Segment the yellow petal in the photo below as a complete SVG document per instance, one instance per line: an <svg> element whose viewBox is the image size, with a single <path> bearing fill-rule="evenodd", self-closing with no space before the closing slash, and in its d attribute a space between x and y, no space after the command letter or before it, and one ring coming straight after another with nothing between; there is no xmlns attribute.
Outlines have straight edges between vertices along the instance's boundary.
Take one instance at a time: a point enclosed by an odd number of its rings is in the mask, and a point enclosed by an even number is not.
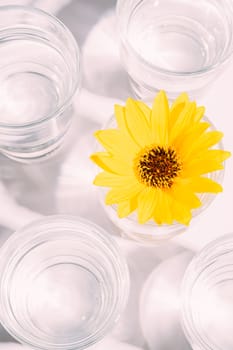
<svg viewBox="0 0 233 350"><path fill-rule="evenodd" d="M224 134L218 131L210 131L201 135L192 146L190 154L197 154L200 152L206 151L209 148L213 146L218 143L222 139L223 135Z"/></svg>
<svg viewBox="0 0 233 350"><path fill-rule="evenodd" d="M139 194L138 199L138 222L142 224L151 219L153 216L157 201L157 193L158 191L154 188L149 187L145 187L143 191Z"/></svg>
<svg viewBox="0 0 233 350"><path fill-rule="evenodd" d="M153 214L153 218L156 223L156 224L160 225L164 223L163 222L161 216L161 208L160 206L162 194L162 190L158 188L156 197L156 201L155 205L156 203L155 209Z"/></svg>
<svg viewBox="0 0 233 350"><path fill-rule="evenodd" d="M168 143L168 128L169 110L169 106L168 102L167 97L164 91L160 91L157 95L154 101L152 108L151 123L152 131L154 138L154 142L160 145L165 145L165 147Z"/></svg>
<svg viewBox="0 0 233 350"><path fill-rule="evenodd" d="M100 167L105 171L121 175L132 175L133 173L133 167L131 163L124 162L122 159L117 158L110 155L106 152L98 152L96 153L95 153L90 157L92 161L93 161Z"/></svg>
<svg viewBox="0 0 233 350"><path fill-rule="evenodd" d="M223 165L216 160L214 159L205 160L201 159L197 159L184 165L182 170L181 177L185 178L190 177L194 177L200 175L209 173L215 171L224 169Z"/></svg>
<svg viewBox="0 0 233 350"><path fill-rule="evenodd" d="M180 183L176 183L171 187L170 192L169 192L171 196L176 202L181 203L181 204L189 209L197 208L201 206L202 203L195 193L188 187L190 186L183 185Z"/></svg>
<svg viewBox="0 0 233 350"><path fill-rule="evenodd" d="M115 105L114 107L116 120L117 122L118 127L123 134L124 134L129 138L130 138L132 143L136 145L134 146L138 149L139 145L135 140L131 131L128 127L126 119L126 116L125 107L119 105Z"/></svg>
<svg viewBox="0 0 233 350"><path fill-rule="evenodd" d="M215 193L222 192L222 186L211 179L210 178L202 177L195 177L197 178L192 178L190 181L190 187L194 192L201 193Z"/></svg>
<svg viewBox="0 0 233 350"><path fill-rule="evenodd" d="M187 94L188 93L181 93L172 104L171 106L169 120L169 130L171 129L176 122L181 112L187 103L189 103L189 98Z"/></svg>
<svg viewBox="0 0 233 350"><path fill-rule="evenodd" d="M103 146L107 151L113 155L119 156L121 158L127 161L128 161L132 160L139 151L140 149L133 143L129 137L125 136L120 130L114 129L108 129L106 130L100 130L96 132L95 131L95 136L97 139Z"/></svg>
<svg viewBox="0 0 233 350"><path fill-rule="evenodd" d="M185 105L184 101L183 103L175 104L173 108L172 106L170 113L168 126L169 130L169 134L170 133L173 127L176 123L179 116L182 112L185 106Z"/></svg>
<svg viewBox="0 0 233 350"><path fill-rule="evenodd" d="M153 140L151 129L149 125L148 121L141 109L139 108L137 104L133 99L129 98L126 102L126 110L125 114L126 122L128 129L131 134L131 136L139 146L143 147L151 144L154 143L154 138Z"/></svg>
<svg viewBox="0 0 233 350"><path fill-rule="evenodd" d="M131 175L127 176L122 175L118 175L111 173L105 171L98 174L96 176L93 183L98 186L109 187L117 187L126 186L134 181L136 181L134 176Z"/></svg>
<svg viewBox="0 0 233 350"><path fill-rule="evenodd" d="M205 111L205 107L203 106L199 106L201 107L197 107L196 112L194 116L194 122L198 122L203 118Z"/></svg>
<svg viewBox="0 0 233 350"><path fill-rule="evenodd" d="M114 112L118 127L120 129L123 131L129 132L128 131L125 124L125 107L116 104L114 107Z"/></svg>
<svg viewBox="0 0 233 350"><path fill-rule="evenodd" d="M194 152L189 155L188 150L186 155L183 154L183 158L184 170L183 175L188 176L186 175L191 176L191 175L193 171L193 176L197 175L198 174L204 174L212 171L219 170L223 169L223 165L221 163L231 156L231 153L227 151L216 149L206 149L208 150L204 150L196 155ZM191 144L190 147L191 149Z"/></svg>
<svg viewBox="0 0 233 350"><path fill-rule="evenodd" d="M154 221L158 224L164 223L165 224L172 224L172 223L174 219L172 215L171 206L171 198L165 190L160 190L160 191L157 202L157 206L154 212Z"/></svg>
<svg viewBox="0 0 233 350"><path fill-rule="evenodd" d="M137 200L134 198L121 202L118 204L117 213L119 217L120 218L127 217L129 215L136 209L137 205Z"/></svg>
<svg viewBox="0 0 233 350"><path fill-rule="evenodd" d="M193 117L196 111L196 104L193 102L189 102L191 103L187 103L177 118L176 123L173 124L173 126L170 131L169 136L169 143L174 143L177 138L184 133L187 128L189 128L193 121Z"/></svg>
<svg viewBox="0 0 233 350"><path fill-rule="evenodd" d="M199 159L205 160L207 161L211 159L215 160L220 163L224 161L231 156L231 153L227 151L216 149L210 149L203 152L201 152L198 158Z"/></svg>
<svg viewBox="0 0 233 350"><path fill-rule="evenodd" d="M174 200L172 203L171 208L173 217L175 221L184 225L188 226L192 218L191 210L183 205L183 204Z"/></svg>
<svg viewBox="0 0 233 350"><path fill-rule="evenodd" d="M115 204L134 198L142 191L144 187L142 184L138 183L131 183L126 186L122 186L121 188L114 188L110 190L107 194L105 199L105 203L111 205L111 204Z"/></svg>
<svg viewBox="0 0 233 350"><path fill-rule="evenodd" d="M151 108L148 107L150 106L147 106L144 102L140 101L135 101L136 105L139 107L146 118L148 122L149 123L150 123L151 117Z"/></svg>
<svg viewBox="0 0 233 350"><path fill-rule="evenodd" d="M210 124L206 122L200 122L202 123L198 123L193 127L189 128L178 136L171 144L176 150L180 156L183 161L185 161L190 158L192 158L192 151L195 146L195 143L205 131L209 128Z"/></svg>
<svg viewBox="0 0 233 350"><path fill-rule="evenodd" d="M175 100L172 104L171 109L171 111L176 108L176 106L181 104L185 104L189 102L189 98L187 93L185 92L184 92L180 94Z"/></svg>

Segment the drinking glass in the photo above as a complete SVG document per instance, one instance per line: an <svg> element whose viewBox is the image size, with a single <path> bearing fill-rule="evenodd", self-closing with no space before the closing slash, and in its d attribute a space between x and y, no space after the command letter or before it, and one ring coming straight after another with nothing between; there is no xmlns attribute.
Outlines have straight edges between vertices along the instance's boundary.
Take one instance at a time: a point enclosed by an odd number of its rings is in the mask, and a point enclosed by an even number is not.
<svg viewBox="0 0 233 350"><path fill-rule="evenodd" d="M23 161L28 161L42 157L50 153L60 146L71 124L72 116L72 98L80 84L80 56L77 44L70 31L56 18L38 9L20 6L2 6L0 10L0 151L9 157Z"/></svg>
<svg viewBox="0 0 233 350"><path fill-rule="evenodd" d="M105 197L107 193L107 188L103 187L98 187L98 196L101 204L108 217L119 230L120 235L126 238L142 243L152 245L159 245L163 243L166 243L171 239L178 235L182 234L187 230L187 226L177 222L175 222L169 225L167 224L157 225L154 220L150 220L143 225L138 222L136 210L126 217L119 218L116 205L105 205ZM202 203L201 207L192 210L192 219L189 225L193 225L208 208L216 198L216 193L200 193L198 196ZM211 172L206 175L207 177L216 182L221 184L223 181L225 169ZM112 129L116 128L116 123L115 116L112 116L103 127L103 129ZM203 120L211 125L210 126L209 131L213 131L217 129L210 119L204 116ZM219 149L223 149L223 145L221 141L213 148ZM102 146L96 145L96 151L103 151ZM96 166L95 171L96 175L100 170Z"/></svg>
<svg viewBox="0 0 233 350"><path fill-rule="evenodd" d="M165 90L171 99L176 97L178 93L186 91L193 97L201 94L206 86L212 83L223 70L232 56L233 46L232 30L233 26L233 5L232 0L117 0L117 18L121 41L121 54L124 67L128 73L133 92L137 98L148 99L153 98L158 90Z"/></svg>
<svg viewBox="0 0 233 350"><path fill-rule="evenodd" d="M10 334L20 342L38 349L49 350L74 350L86 348L99 340L106 335L114 325L123 310L127 300L129 287L128 267L112 237L101 228L90 222L77 217L59 215L44 218L32 223L13 234L0 250L0 319L2 324Z"/></svg>
<svg viewBox="0 0 233 350"><path fill-rule="evenodd" d="M186 271L182 285L182 322L185 333L193 349L204 350L231 350L233 347L233 337L232 333L233 315L233 234L231 233L220 238L212 242L208 245L199 253L194 258Z"/></svg>

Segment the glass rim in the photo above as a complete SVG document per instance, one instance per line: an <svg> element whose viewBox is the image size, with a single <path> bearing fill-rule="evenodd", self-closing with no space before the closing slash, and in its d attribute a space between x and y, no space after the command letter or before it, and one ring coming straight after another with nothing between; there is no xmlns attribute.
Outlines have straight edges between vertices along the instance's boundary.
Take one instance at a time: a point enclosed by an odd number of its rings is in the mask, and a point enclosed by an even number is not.
<svg viewBox="0 0 233 350"><path fill-rule="evenodd" d="M223 59L217 61L215 64L206 66L201 69L192 71L181 71L183 72L177 71L179 72L169 70L153 64L144 59L130 44L128 40L127 35L124 35L122 30L118 24L118 26L122 43L130 52L132 54L138 59L136 60L142 61L142 65L149 67L150 70L156 71L161 74L166 74L175 77L194 77L211 72L222 66L225 63L232 57L233 53L233 47ZM116 15L118 23L120 22L120 18L121 16L119 13L119 9L121 5L122 1L121 0L117 0L116 13ZM233 33L231 32L230 42L231 41L233 41Z"/></svg>
<svg viewBox="0 0 233 350"><path fill-rule="evenodd" d="M69 105L71 100L81 84L81 55L79 46L70 29L60 20L54 15L43 10L39 8L23 5L5 5L0 7L0 13L7 11L7 12L12 11L23 11L45 17L50 21L61 28L71 43L75 51L75 64L76 68L75 81L74 85L69 95L60 106L58 106L55 110L51 112L47 115L42 117L37 120L25 122L20 124L0 122L0 130L7 130L5 129L14 130L24 130L27 128L38 126L56 117L62 113ZM0 31L1 34L1 28Z"/></svg>
<svg viewBox="0 0 233 350"><path fill-rule="evenodd" d="M1 273L0 280L0 298L1 302L0 309L1 309L0 318L2 324L7 331L16 339L20 342L36 348L45 350L66 349L83 349L90 346L103 338L111 329L123 311L128 300L130 282L128 266L124 257L116 241L100 226L82 217L70 215L50 215L32 222L13 233L0 249L1 253L0 260L0 269ZM9 284L11 280L5 281L6 275L8 272L12 273L12 265L9 271L9 264L16 266L19 257L24 255L28 248L28 245L41 236L43 241L46 232L50 229L54 228L54 232L48 232L56 239L56 229L61 231L67 229L58 240L62 238L69 240L69 232L74 230L76 224L80 231L77 236L89 243L93 237L92 243L99 248L109 261L113 259L112 267L117 275L116 282L116 286L112 288L110 295L115 294L115 298L112 301L111 308L106 316L94 330L82 338L78 339L66 339L66 343L54 344L43 339L39 339L35 333L31 338L31 331L21 333L16 327L11 325L11 314L8 316L9 305L3 306L7 296L2 288L9 288ZM14 248L21 246L20 254L16 252ZM38 241L34 242L32 246L36 246ZM84 232L84 228L89 229L88 232ZM31 235L28 234L30 229ZM70 232L74 236L75 233ZM17 253L19 255L16 260Z"/></svg>
<svg viewBox="0 0 233 350"><path fill-rule="evenodd" d="M217 345L213 343L209 337L207 338L205 334L199 333L199 329L193 321L192 317L192 313L190 309L190 296L192 292L193 286L196 284L200 274L203 273L208 265L208 261L205 265L200 266L201 259L208 257L210 258L211 256L210 252L214 250L218 247L228 243L231 243L233 247L233 232L229 232L224 234L221 236L208 243L198 252L195 255L189 264L186 270L182 280L181 287L181 320L180 320L183 331L188 340L192 346L200 346L204 350L213 350L211 349L221 350ZM196 274L194 273L193 269L196 265L198 263L198 270Z"/></svg>

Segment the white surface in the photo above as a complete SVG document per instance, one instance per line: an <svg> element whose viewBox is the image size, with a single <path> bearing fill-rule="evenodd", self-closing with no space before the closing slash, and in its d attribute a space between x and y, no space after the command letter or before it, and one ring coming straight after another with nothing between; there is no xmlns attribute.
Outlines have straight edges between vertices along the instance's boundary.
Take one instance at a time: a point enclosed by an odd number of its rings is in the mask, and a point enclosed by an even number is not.
<svg viewBox="0 0 233 350"><path fill-rule="evenodd" d="M0 343L0 350L29 350L30 348L19 344L13 343Z"/></svg>
<svg viewBox="0 0 233 350"><path fill-rule="evenodd" d="M95 145L93 134L95 130L100 128L113 112L113 104L121 99L125 100L130 94L126 77L119 60L114 17L108 13L95 24L89 23L91 30L82 50L84 74L83 85L84 89L74 102L77 123L74 140L69 147L52 158L41 163L26 165L18 164L3 157L0 158L0 176L2 181L0 195L1 212L0 219L0 224L14 230L25 224L40 215L46 215L56 213L63 213L83 216L101 225L110 233L116 234L117 230L109 220L99 205L95 189L92 184L94 173L93 166L89 159L89 155L93 152ZM92 348L98 350L113 348L125 350L136 350L135 346L146 348L139 320L139 299L144 282L161 261L171 268L167 276L168 280L173 268L175 272L177 289L180 281L179 272L184 270L187 264L186 260L179 263L179 256L171 260L167 260L184 251L176 243L197 251L214 238L223 234L233 231L233 184L232 180L233 166L233 157L227 161L224 183L224 193L217 196L214 202L199 219L195 226L191 226L188 232L162 247L143 247L120 238L116 238L128 260L132 280L130 301L121 321L112 332L112 337L132 345L119 343L114 340ZM230 150L233 154L233 143L232 132L233 128L232 109L232 88L233 64L229 69L219 78L199 103L207 107L207 115L225 135L224 140L225 149ZM70 4L66 1L38 0L36 4L56 12L64 5L68 5L65 9L67 26L71 20L75 21L72 15L76 5L82 3L76 0ZM171 342L170 347L173 348L176 334L182 338L183 334L171 325L179 323L179 314L168 308L165 318L161 309L158 313L157 320L170 318L169 324L171 328L170 338ZM10 235L10 231L2 228L1 243ZM169 335L169 329L160 338L160 344L164 344ZM6 336L1 330L0 339L5 340ZM10 350L9 345L0 345L5 350ZM151 316L151 323L156 324L155 318ZM20 345L15 345L15 350L21 349ZM185 345L178 350L188 350ZM83 27L88 20L84 18ZM184 338L180 343L185 344ZM16 3L24 3L19 0ZM178 292L173 290L176 296Z"/></svg>
<svg viewBox="0 0 233 350"><path fill-rule="evenodd" d="M134 346L126 343L120 342L116 340L113 338L107 337L102 341L88 348L90 350L115 350L113 349L120 350L140 350L140 348Z"/></svg>

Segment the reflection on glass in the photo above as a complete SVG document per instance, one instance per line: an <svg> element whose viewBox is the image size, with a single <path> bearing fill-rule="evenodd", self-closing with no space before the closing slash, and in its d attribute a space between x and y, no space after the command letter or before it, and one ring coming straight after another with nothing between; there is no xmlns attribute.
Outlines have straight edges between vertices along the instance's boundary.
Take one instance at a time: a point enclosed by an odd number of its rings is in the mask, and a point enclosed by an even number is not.
<svg viewBox="0 0 233 350"><path fill-rule="evenodd" d="M71 33L58 19L42 11L31 8L16 6L0 7L0 132L0 150L8 156L20 160L28 160L41 157L51 152L59 146L70 125L72 116L71 109L72 98L80 83L80 60L78 47Z"/></svg>
<svg viewBox="0 0 233 350"><path fill-rule="evenodd" d="M186 91L193 96L200 92L207 84L211 83L222 70L225 62L227 62L233 51L232 29L233 19L233 6L231 1L227 0L214 1L210 0L142 0L118 0L117 13L121 39L121 52L124 65L129 75L134 94L140 98L150 98L154 96L156 90L166 90L171 98L175 97L178 92Z"/></svg>
<svg viewBox="0 0 233 350"><path fill-rule="evenodd" d="M229 234L207 245L193 260L189 266L185 274L182 290L183 296L183 326L188 339L194 349L207 350L217 349L220 350L231 350L233 347L233 336L232 332L233 314L233 234Z"/></svg>
<svg viewBox="0 0 233 350"><path fill-rule="evenodd" d="M73 350L85 348L102 338L112 327L118 318L125 305L127 299L129 286L127 266L115 243L107 233L97 226L80 218L57 216L52 216L32 223L14 234L4 245L1 251L0 272L1 270L0 288L1 322L11 335L21 342L34 347L47 350L68 349Z"/></svg>

